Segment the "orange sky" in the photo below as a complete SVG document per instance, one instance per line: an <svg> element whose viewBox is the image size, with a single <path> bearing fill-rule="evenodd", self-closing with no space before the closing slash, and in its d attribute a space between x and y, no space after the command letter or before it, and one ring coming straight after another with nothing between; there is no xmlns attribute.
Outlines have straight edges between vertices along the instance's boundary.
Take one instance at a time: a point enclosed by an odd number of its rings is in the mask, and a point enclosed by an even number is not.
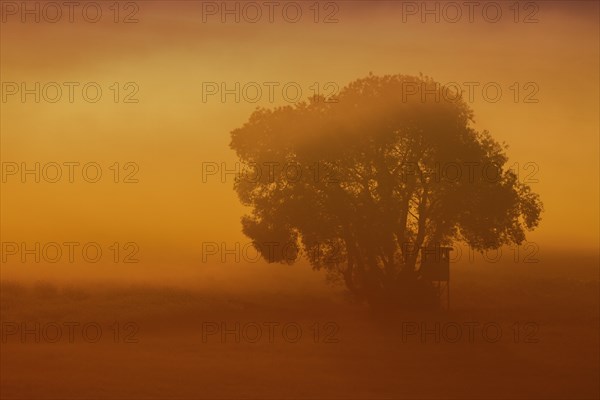
<svg viewBox="0 0 600 400"><path fill-rule="evenodd" d="M14 95L1 104L1 157L3 163L96 162L102 166L104 176L98 184L90 184L77 177L75 182L21 184L14 176L1 185L2 241L60 241L138 242L144 259L164 264L197 265L202 241L244 241L239 220L244 211L232 188L232 180L222 183L214 177L202 183L202 162L218 162L232 167L236 157L228 148L229 132L244 123L257 105L268 107L287 104L277 90L275 102L235 103L232 96L225 104L214 97L202 102L202 82L281 82L298 82L308 97L312 83L335 82L339 87L368 74L426 74L441 82L498 82L504 94L498 103L485 102L479 89L472 104L478 129L488 129L496 139L509 143L511 163L534 163L539 167L533 187L541 196L546 209L539 229L528 237L543 249L598 249L599 46L598 2L539 2L538 23L514 23L506 2L502 20L494 25L476 16L474 23L421 23L416 17L403 24L400 2L339 2L338 23L313 23L308 3L303 3L304 17L295 25L277 17L275 22L223 24L215 16L202 24L201 2L139 2L138 23L115 23L105 3L101 22L93 24L76 17L75 23L21 23L11 14L1 26L1 82L97 82L103 89L103 99L94 104L83 101L78 90L73 104L63 98L56 103L22 103ZM110 166L115 163L135 162L139 167L138 184L113 184ZM113 103L111 83L136 82L138 104ZM530 81L539 86L538 103L513 102L510 86L516 82L522 87Z"/></svg>

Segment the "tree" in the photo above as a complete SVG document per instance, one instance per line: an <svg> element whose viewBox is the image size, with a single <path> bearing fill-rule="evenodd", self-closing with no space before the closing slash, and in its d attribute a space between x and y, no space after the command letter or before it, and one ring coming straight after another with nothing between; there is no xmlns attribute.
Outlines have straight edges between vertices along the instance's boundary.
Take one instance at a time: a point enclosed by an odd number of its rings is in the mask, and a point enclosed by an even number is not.
<svg viewBox="0 0 600 400"><path fill-rule="evenodd" d="M525 232L538 226L542 207L539 196L519 181L516 174L507 167L506 146L495 141L487 131L479 132L472 127L473 112L456 92L435 82L431 78L400 75L378 77L371 75L348 84L335 98L316 97L300 104L272 109L257 109L242 127L233 131L231 145L246 168L234 185L243 205L251 206L251 214L242 218L243 230L266 261L292 264L303 252L315 269L326 269L332 277L343 281L351 292L376 307L388 305L427 305L432 301L431 284L421 278L418 267L419 249L462 241L478 250L494 249L506 244L520 244L525 238Z"/></svg>

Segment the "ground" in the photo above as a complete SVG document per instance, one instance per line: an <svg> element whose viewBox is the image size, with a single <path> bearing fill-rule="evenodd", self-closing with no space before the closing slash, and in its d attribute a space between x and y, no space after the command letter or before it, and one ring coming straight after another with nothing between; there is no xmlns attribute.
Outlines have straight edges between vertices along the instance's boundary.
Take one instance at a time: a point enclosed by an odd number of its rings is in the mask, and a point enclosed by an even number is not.
<svg viewBox="0 0 600 400"><path fill-rule="evenodd" d="M532 399L599 399L599 303L598 271L595 257L573 260L566 257L538 264L470 264L452 268L452 309L447 313L373 316L366 307L349 301L340 288L314 287L315 277L307 278L308 284L266 282L262 285L225 287L217 281L206 285L159 283L92 284L83 282L66 284L52 281L23 282L3 278L1 289L2 336L0 367L0 394L3 399L74 398L164 399L239 398L298 398L375 399L383 398ZM24 320L30 332L21 337ZM286 272L272 280L285 280ZM73 338L69 338L69 322L72 328ZM63 335L53 344L58 331Z"/></svg>

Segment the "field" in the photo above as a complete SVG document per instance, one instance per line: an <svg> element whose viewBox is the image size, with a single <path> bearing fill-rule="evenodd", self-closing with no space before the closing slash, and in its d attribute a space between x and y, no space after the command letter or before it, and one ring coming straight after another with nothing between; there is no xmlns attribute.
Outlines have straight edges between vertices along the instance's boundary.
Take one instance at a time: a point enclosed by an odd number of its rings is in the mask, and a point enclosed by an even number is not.
<svg viewBox="0 0 600 400"><path fill-rule="evenodd" d="M449 313L373 316L368 309L347 299L340 288L325 286L322 275L302 266L233 266L219 278L198 276L180 281L155 279L116 282L27 280L3 276L1 290L2 339L0 369L1 398L5 399L104 398L135 399L263 398L360 399L398 398L523 399L590 399L599 397L599 296L597 254L575 258L557 255L537 264L479 263L452 266L452 307Z"/></svg>

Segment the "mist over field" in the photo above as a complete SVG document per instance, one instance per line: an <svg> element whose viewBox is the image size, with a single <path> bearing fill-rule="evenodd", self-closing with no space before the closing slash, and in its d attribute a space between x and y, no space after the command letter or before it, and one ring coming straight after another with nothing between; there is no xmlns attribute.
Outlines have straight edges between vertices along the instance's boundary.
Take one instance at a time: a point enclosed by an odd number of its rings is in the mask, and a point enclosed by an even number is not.
<svg viewBox="0 0 600 400"><path fill-rule="evenodd" d="M104 398L245 398L249 392L260 398L286 398L292 390L303 398L387 398L392 397L467 398L523 396L542 399L585 398L597 396L598 324L598 283L596 255L567 256L559 254L542 254L537 264L472 262L462 260L452 267L452 302L450 312L418 313L373 316L365 306L351 302L341 288L325 285L323 274L311 271L308 265L281 266L262 263L202 266L186 271L174 267L169 274L136 267L117 280L109 273L67 280L3 277L1 289L2 353L2 393L7 398L52 398L59 392L62 398L82 398L92 392Z"/></svg>
<svg viewBox="0 0 600 400"><path fill-rule="evenodd" d="M599 142L600 77L599 4L585 1L481 2L334 1L330 2L146 1L125 2L0 2L0 399L600 399Z"/></svg>

